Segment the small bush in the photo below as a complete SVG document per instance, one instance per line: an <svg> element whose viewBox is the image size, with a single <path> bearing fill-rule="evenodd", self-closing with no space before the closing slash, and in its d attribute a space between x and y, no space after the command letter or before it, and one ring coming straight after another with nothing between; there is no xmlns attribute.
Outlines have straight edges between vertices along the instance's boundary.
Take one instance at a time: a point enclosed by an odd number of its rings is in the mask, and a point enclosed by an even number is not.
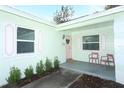
<svg viewBox="0 0 124 93"><path fill-rule="evenodd" d="M45 62L46 71L49 71L47 72L52 71L52 63L47 57L46 59L46 64Z"/></svg>
<svg viewBox="0 0 124 93"><path fill-rule="evenodd" d="M41 76L44 72L44 66L41 60L38 64L37 62L36 69L36 71L37 75Z"/></svg>
<svg viewBox="0 0 124 93"><path fill-rule="evenodd" d="M58 57L55 57L54 60L54 67L55 69L59 69L59 65L60 61L59 62Z"/></svg>
<svg viewBox="0 0 124 93"><path fill-rule="evenodd" d="M20 70L16 67L12 67L11 69L10 67L10 73L8 74L10 74L8 78L6 79L9 84L17 84L18 82L21 78L21 74Z"/></svg>
<svg viewBox="0 0 124 93"><path fill-rule="evenodd" d="M26 78L29 79L31 79L34 73L33 71L33 67L32 66L28 66L30 67L26 68L24 73Z"/></svg>

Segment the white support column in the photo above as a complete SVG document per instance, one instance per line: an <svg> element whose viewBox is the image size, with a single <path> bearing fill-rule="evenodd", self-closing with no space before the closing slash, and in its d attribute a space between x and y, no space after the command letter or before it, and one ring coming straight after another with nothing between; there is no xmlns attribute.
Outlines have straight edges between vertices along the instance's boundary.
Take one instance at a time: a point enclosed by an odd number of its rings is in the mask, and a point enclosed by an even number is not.
<svg viewBox="0 0 124 93"><path fill-rule="evenodd" d="M113 28L114 32L114 43L115 57L115 68L116 82L118 82L124 84L124 14L120 14L119 16L115 17L114 22L114 30Z"/></svg>

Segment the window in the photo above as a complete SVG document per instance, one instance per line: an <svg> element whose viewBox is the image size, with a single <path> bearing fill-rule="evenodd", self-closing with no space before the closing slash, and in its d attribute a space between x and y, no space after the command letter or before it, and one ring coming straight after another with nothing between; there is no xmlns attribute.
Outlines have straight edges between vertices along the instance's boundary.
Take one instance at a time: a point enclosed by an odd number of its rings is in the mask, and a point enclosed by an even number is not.
<svg viewBox="0 0 124 93"><path fill-rule="evenodd" d="M91 36L83 36L83 50L99 50L99 35L93 35Z"/></svg>
<svg viewBox="0 0 124 93"><path fill-rule="evenodd" d="M18 55L20 53L30 53L34 52L34 41L35 35L34 34L34 30L24 28L18 27L17 30L17 51Z"/></svg>

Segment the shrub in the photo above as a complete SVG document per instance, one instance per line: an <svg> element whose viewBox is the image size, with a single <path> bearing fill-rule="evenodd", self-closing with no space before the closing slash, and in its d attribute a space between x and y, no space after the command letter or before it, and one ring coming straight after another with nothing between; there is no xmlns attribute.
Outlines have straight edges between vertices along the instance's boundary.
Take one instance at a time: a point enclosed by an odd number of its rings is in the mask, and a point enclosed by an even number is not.
<svg viewBox="0 0 124 93"><path fill-rule="evenodd" d="M60 61L59 62L58 57L55 57L54 60L54 67L55 69L59 69L59 65Z"/></svg>
<svg viewBox="0 0 124 93"><path fill-rule="evenodd" d="M37 62L36 68L36 72L40 77L44 72L44 66L41 60L38 64Z"/></svg>
<svg viewBox="0 0 124 93"><path fill-rule="evenodd" d="M21 74L20 70L16 67L12 67L11 69L10 67L10 71L9 74L10 74L8 78L6 79L9 84L17 84L18 82L21 78Z"/></svg>
<svg viewBox="0 0 124 93"><path fill-rule="evenodd" d="M33 72L33 67L32 66L28 66L30 67L26 68L24 73L26 78L29 79L31 79L34 73Z"/></svg>
<svg viewBox="0 0 124 93"><path fill-rule="evenodd" d="M45 62L46 71L49 71L47 72L52 71L52 63L47 57L46 59L46 64Z"/></svg>

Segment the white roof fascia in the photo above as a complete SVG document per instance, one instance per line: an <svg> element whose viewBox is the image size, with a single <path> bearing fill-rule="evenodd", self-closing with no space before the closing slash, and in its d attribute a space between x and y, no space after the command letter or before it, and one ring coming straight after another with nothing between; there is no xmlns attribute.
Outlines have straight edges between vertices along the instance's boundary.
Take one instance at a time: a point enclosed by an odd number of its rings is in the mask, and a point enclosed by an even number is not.
<svg viewBox="0 0 124 93"><path fill-rule="evenodd" d="M101 23L106 22L113 21L114 19L114 15L108 15L110 16L106 16L92 19L85 21L75 24L70 25L57 28L57 31L68 31L66 30L76 28L80 27L84 27L90 25Z"/></svg>
<svg viewBox="0 0 124 93"><path fill-rule="evenodd" d="M63 28L62 29L74 24L76 24L90 20L98 18L105 16L114 14L124 11L124 6L121 6L107 10L94 14L92 14L88 16L77 19L64 23L57 25L54 24L49 22L45 21L38 17L25 12L24 12L12 7L4 5L1 5L0 7L0 11L2 11L17 15L18 16L20 16L28 19L33 20L46 25L56 28L59 32L59 29Z"/></svg>
<svg viewBox="0 0 124 93"><path fill-rule="evenodd" d="M121 6L107 10L94 14L89 15L89 16L84 17L71 21L57 25L57 28L63 27L75 24L85 21L97 18L97 17L101 17L113 14L124 11L124 6Z"/></svg>
<svg viewBox="0 0 124 93"><path fill-rule="evenodd" d="M9 13L19 16L32 20L36 21L43 24L53 27L55 27L57 26L49 22L47 22L38 17L28 13L22 11L17 9L10 6L5 5L1 5L0 7L0 11L8 12Z"/></svg>

